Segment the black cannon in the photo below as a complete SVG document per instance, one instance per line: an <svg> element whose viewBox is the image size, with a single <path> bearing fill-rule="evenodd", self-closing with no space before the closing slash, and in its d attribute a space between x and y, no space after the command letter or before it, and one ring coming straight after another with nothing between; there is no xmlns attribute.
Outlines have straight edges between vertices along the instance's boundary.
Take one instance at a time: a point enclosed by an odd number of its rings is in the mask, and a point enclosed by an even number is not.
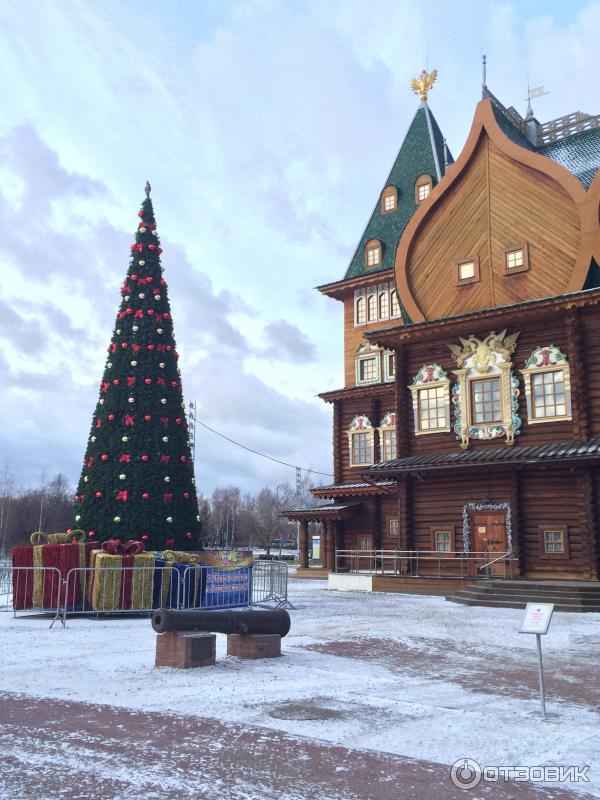
<svg viewBox="0 0 600 800"><path fill-rule="evenodd" d="M284 609L270 610L222 610L214 611L157 609L152 616L152 626L157 633L176 632L216 632L230 634L277 635L283 637L289 632L291 624L289 614Z"/></svg>

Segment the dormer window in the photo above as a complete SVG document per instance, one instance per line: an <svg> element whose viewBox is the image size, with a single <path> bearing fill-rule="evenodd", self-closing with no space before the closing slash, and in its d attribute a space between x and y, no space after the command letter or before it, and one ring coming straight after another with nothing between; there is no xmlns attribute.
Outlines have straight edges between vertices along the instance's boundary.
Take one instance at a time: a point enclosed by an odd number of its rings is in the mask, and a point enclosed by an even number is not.
<svg viewBox="0 0 600 800"><path fill-rule="evenodd" d="M381 244L379 240L376 239L368 241L365 250L365 267L370 268L375 267L381 264Z"/></svg>
<svg viewBox="0 0 600 800"><path fill-rule="evenodd" d="M381 197L381 213L389 213L397 209L397 189L393 186L388 186L383 190Z"/></svg>
<svg viewBox="0 0 600 800"><path fill-rule="evenodd" d="M529 265L528 248L527 243L509 248L504 251L504 274L507 275L517 274L529 270Z"/></svg>
<svg viewBox="0 0 600 800"><path fill-rule="evenodd" d="M417 180L415 184L415 202L420 203L428 197L432 189L432 179L430 175L422 175Z"/></svg>
<svg viewBox="0 0 600 800"><path fill-rule="evenodd" d="M480 281L480 272L479 257L471 257L461 261L456 264L456 283L458 286L471 284Z"/></svg>

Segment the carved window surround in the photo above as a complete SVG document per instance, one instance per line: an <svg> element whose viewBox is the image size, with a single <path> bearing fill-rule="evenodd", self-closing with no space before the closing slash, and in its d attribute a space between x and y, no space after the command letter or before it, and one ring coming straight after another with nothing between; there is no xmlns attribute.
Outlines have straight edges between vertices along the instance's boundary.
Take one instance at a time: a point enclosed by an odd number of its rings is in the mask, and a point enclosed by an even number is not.
<svg viewBox="0 0 600 800"><path fill-rule="evenodd" d="M527 361L524 369L520 371L524 380L528 419L528 424L536 424L552 422L568 421L572 420L570 368L566 357L555 344L547 346L535 348ZM556 394L552 395L553 404L563 406L565 414L555 414L550 416L539 413L536 409L535 399L532 390L532 380L534 376L552 372L561 373L563 394L562 403L558 403Z"/></svg>
<svg viewBox="0 0 600 800"><path fill-rule="evenodd" d="M483 341L472 335L467 339L461 339L462 347L455 345L449 346L460 368L453 371L457 379L453 387L452 396L456 419L454 429L462 449L467 448L471 440L489 440L505 436L507 445L514 445L514 439L522 424L518 412L519 381L512 371L513 364L511 360L519 333L508 336L505 330L498 335L492 331ZM487 423L476 422L472 400L471 384L486 378L497 378L500 382L500 417L498 421Z"/></svg>
<svg viewBox="0 0 600 800"><path fill-rule="evenodd" d="M387 412L380 421L378 431L380 446L381 461L391 460L396 458L396 414L393 412ZM392 452L387 452L390 448L386 446L386 441L393 441Z"/></svg>
<svg viewBox="0 0 600 800"><path fill-rule="evenodd" d="M374 439L375 431L369 419L366 415L358 415L353 418L348 431L349 451L349 462L351 467L359 467L370 466L373 464L374 452ZM360 442L360 447L358 440L355 445L355 437L364 437ZM364 458L360 458L359 455L364 455Z"/></svg>
<svg viewBox="0 0 600 800"><path fill-rule="evenodd" d="M447 432L451 431L450 416L450 380L447 374L439 364L429 364L422 367L414 378L413 383L409 386L412 396L414 431L416 436ZM427 421L422 417L421 410L422 403L426 395L432 394L427 390L433 390L437 398L431 398L435 403L439 399L442 403L440 410L441 412L436 418L436 427L431 427L429 415ZM439 421L443 416L443 424L438 426Z"/></svg>

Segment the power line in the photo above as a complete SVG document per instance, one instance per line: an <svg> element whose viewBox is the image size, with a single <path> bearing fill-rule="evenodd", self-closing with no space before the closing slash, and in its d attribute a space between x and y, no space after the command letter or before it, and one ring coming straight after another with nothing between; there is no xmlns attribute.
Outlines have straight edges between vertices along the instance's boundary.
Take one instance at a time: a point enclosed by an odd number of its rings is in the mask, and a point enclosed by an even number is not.
<svg viewBox="0 0 600 800"><path fill-rule="evenodd" d="M196 417L194 420L195 424L203 427L231 443L247 451L279 464L298 470L300 469L309 473L331 477L335 477L330 473L320 472L315 470L302 468L284 461L278 459L256 450L238 442L214 429L199 420Z"/></svg>

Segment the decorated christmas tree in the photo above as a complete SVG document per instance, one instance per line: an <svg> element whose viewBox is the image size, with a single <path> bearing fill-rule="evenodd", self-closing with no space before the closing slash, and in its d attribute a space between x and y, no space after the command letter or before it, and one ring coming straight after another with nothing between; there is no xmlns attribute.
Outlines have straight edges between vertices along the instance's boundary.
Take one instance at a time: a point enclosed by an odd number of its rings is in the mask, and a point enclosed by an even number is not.
<svg viewBox="0 0 600 800"><path fill-rule="evenodd" d="M150 186L147 182L145 200L138 214L140 221L131 250L131 263L121 291L122 297L103 375L75 501L74 527L85 530L89 538L101 542L112 538L142 540L148 550L198 548L200 531L197 499L178 360L166 284L160 259L161 250L150 194Z"/></svg>

